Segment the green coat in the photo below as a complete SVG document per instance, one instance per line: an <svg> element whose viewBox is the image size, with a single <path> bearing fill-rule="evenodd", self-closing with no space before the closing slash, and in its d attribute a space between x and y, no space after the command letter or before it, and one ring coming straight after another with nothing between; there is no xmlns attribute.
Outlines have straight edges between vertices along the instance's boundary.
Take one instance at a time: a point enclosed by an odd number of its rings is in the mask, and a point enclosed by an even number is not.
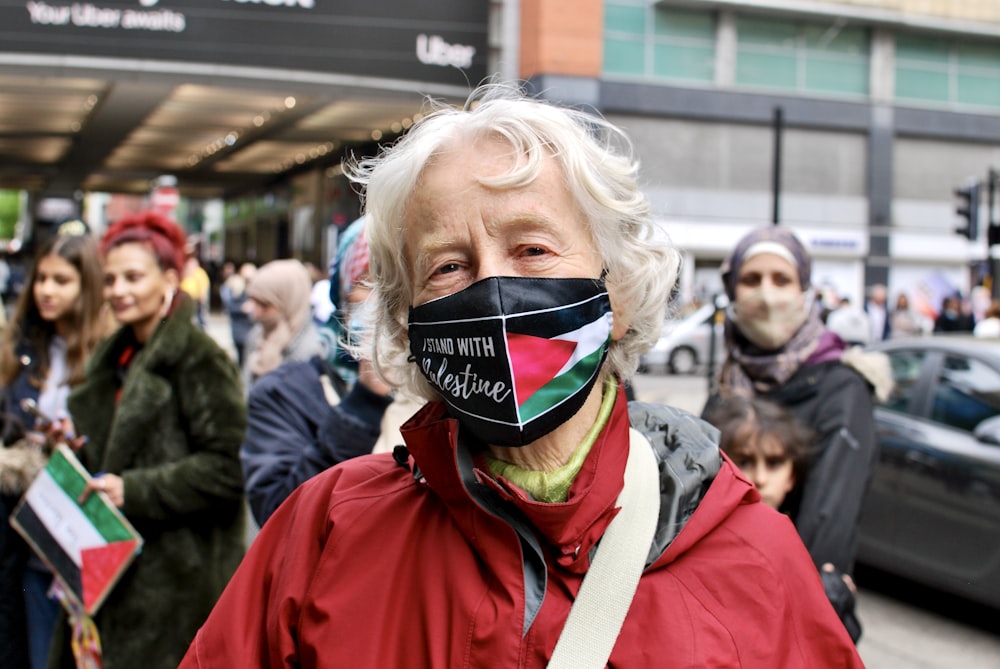
<svg viewBox="0 0 1000 669"><path fill-rule="evenodd" d="M90 438L79 457L90 472L115 473L124 480L124 514L144 538L143 550L101 607L95 619L102 640L105 669L175 669L243 556L246 544L244 488L238 454L246 426L246 410L237 366L212 338L192 323L192 303L186 299L174 314L161 323L131 364L117 409L115 403L117 359L127 338L125 329L119 330L92 355L85 382L73 390L67 403L77 432ZM66 623L57 626L50 667L73 667Z"/></svg>

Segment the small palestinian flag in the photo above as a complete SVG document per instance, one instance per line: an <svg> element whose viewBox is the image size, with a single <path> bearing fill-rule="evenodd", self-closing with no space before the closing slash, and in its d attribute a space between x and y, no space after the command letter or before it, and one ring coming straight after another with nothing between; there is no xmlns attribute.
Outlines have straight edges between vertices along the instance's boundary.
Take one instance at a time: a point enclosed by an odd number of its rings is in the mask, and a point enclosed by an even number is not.
<svg viewBox="0 0 1000 669"><path fill-rule="evenodd" d="M141 549L142 539L123 515L101 494L91 493L82 505L78 500L90 476L67 446L61 445L53 453L46 467L37 477L12 515L11 523L53 571L69 595L90 616L94 615L121 575Z"/></svg>
<svg viewBox="0 0 1000 669"><path fill-rule="evenodd" d="M518 418L521 423L527 423L560 403L583 387L590 378L597 374L610 339L612 321L604 299L600 296L575 305L572 309L563 308L549 313L537 312L530 316L535 335L517 333L519 318L513 317L506 322L506 338L516 396ZM552 320L550 326L554 331L545 336L536 336L546 328L540 326L548 317ZM567 326L575 329L566 331Z"/></svg>

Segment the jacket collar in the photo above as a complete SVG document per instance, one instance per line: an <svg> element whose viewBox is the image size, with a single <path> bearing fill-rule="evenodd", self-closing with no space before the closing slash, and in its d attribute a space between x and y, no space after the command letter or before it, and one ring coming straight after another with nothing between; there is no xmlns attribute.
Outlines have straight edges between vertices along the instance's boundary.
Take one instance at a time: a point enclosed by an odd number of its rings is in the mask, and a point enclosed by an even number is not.
<svg viewBox="0 0 1000 669"><path fill-rule="evenodd" d="M695 417L675 408L641 403L627 403L621 386L611 415L570 488L567 502L554 504L532 501L524 491L505 480L494 481L461 438L461 427L441 403L429 403L402 427L403 436L424 481L442 498L467 535L474 536L476 507L501 518L508 514L523 524L518 533L528 531L543 539L563 567L581 573L589 567L589 556L617 511L615 502L622 489L630 423L648 438L660 463L662 510L649 562L659 558L691 519L722 465L715 428ZM732 502L719 508L720 518L707 518L707 511L701 511L706 531L734 508L753 487L745 482L733 485L726 497Z"/></svg>
<svg viewBox="0 0 1000 669"><path fill-rule="evenodd" d="M172 313L162 320L142 349L141 355L145 366L169 366L181 360L188 348L191 329L187 326L194 318L194 302L182 291L178 298L177 306ZM132 335L126 326L118 329L96 355L99 359L98 366L113 369L117 363L117 358L127 341L132 341Z"/></svg>

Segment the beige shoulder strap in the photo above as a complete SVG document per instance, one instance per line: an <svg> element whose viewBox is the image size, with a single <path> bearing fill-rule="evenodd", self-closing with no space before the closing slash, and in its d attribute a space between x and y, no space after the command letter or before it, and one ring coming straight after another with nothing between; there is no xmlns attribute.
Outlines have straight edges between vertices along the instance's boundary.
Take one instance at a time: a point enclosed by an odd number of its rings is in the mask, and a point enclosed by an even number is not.
<svg viewBox="0 0 1000 669"><path fill-rule="evenodd" d="M547 669L600 669L606 666L632 601L645 565L656 527L660 508L660 495L658 465L651 446L646 438L635 429L630 429L629 453L625 473L624 487L618 499L621 510L611 523L602 538L573 605L549 663Z"/></svg>

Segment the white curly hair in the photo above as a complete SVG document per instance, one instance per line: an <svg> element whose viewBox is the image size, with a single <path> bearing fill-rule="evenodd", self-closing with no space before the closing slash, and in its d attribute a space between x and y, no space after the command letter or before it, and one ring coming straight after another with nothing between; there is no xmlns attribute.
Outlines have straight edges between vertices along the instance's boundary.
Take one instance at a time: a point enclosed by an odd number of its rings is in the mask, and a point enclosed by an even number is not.
<svg viewBox="0 0 1000 669"><path fill-rule="evenodd" d="M429 100L430 109L400 140L375 156L345 161L345 174L362 188L369 246L374 323L370 323L372 339L361 354L372 358L379 373L390 382L415 395L430 399L438 397L410 360L407 321L414 280L404 247L403 221L407 205L425 167L443 148L459 141L468 145L484 139L507 141L521 158L508 173L483 182L494 189L514 189L533 182L541 173L544 158L553 157L564 174L569 191L583 213L595 245L607 271L606 281L617 316L630 324L625 336L611 344L606 365L623 380L633 376L640 357L659 337L669 296L677 278L681 257L662 233L657 233L651 220L649 204L639 189L632 143L622 131L599 116L532 98L517 86L491 83L475 89L462 109Z"/></svg>

